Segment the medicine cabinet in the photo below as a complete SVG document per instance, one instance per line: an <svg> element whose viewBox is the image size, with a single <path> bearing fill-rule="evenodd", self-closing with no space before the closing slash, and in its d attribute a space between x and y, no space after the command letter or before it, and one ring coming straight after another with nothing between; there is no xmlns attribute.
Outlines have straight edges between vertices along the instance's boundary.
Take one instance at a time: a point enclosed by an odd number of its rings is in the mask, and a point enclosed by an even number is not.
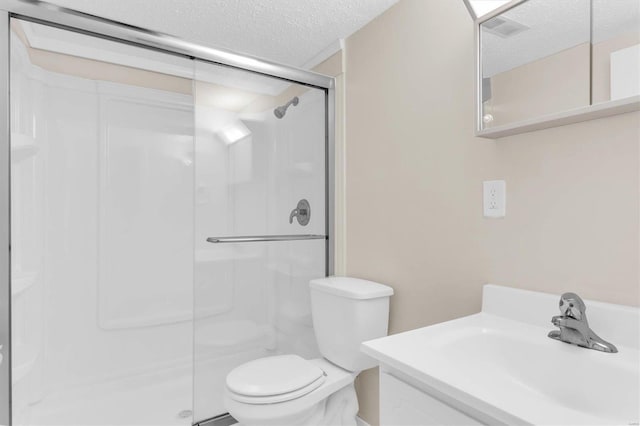
<svg viewBox="0 0 640 426"><path fill-rule="evenodd" d="M640 110L640 0L513 0L490 13L475 20L477 47L477 117L476 136L496 138L632 111Z"/></svg>

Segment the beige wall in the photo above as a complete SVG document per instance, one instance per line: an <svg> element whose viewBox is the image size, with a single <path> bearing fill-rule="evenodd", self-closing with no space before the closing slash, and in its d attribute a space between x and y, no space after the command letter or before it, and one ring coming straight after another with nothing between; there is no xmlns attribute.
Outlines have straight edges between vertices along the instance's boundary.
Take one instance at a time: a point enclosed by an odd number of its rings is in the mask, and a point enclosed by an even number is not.
<svg viewBox="0 0 640 426"><path fill-rule="evenodd" d="M473 25L462 1L440 0L403 0L346 40L345 62L346 190L346 274L386 282L396 289L391 305L390 328L391 334L477 312L480 308L482 284L488 282L556 293L571 290L590 298L639 306L640 113L633 113L491 141L473 137L474 111L474 59ZM482 218L482 180L504 178L507 182L507 218L496 220ZM369 370L356 379L363 418L373 425L378 424L377 373Z"/></svg>
<svg viewBox="0 0 640 426"><path fill-rule="evenodd" d="M527 119L577 108L588 106L590 101L590 43L584 43L562 51L498 74L491 77L491 99L485 102L483 113L491 113L494 119L486 128L508 124Z"/></svg>
<svg viewBox="0 0 640 426"><path fill-rule="evenodd" d="M495 283L554 293L571 290L587 298L616 303L640 306L639 267L639 174L640 113L636 112L501 139L496 144L496 176L507 181L508 203L506 219L497 221L486 221L487 237L485 247L491 258L488 280Z"/></svg>
<svg viewBox="0 0 640 426"><path fill-rule="evenodd" d="M473 25L462 1L440 0L404 0L346 40L346 172L347 222L346 271L348 275L376 280L393 286L396 292L391 302L390 332L395 333L477 312L480 307L481 287L489 278L489 257L483 245L486 238L481 207L481 181L494 177L495 142L474 139L474 76ZM360 399L362 417L372 425L377 424L377 371L368 371L360 374L356 384Z"/></svg>

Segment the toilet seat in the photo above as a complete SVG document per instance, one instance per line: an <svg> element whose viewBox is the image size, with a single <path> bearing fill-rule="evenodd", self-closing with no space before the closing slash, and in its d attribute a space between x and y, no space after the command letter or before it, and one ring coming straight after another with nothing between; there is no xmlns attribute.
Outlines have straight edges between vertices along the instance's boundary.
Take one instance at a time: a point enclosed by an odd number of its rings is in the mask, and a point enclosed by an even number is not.
<svg viewBox="0 0 640 426"><path fill-rule="evenodd" d="M310 384L292 392L269 396L250 396L238 394L231 391L228 392L229 397L233 400L247 404L252 404L256 405L263 404L272 404L286 402L307 395L321 386L325 380L325 375Z"/></svg>
<svg viewBox="0 0 640 426"><path fill-rule="evenodd" d="M325 400L345 388L352 387L357 373L345 370L331 363L325 359L320 358L307 360L318 367L326 374L324 382L317 388L305 395L286 401L278 403L264 404L246 403L237 401L229 389L225 388L224 404L228 412L243 425L260 426L299 426L307 423L308 417L318 410L325 413ZM355 390L353 395L355 400Z"/></svg>
<svg viewBox="0 0 640 426"><path fill-rule="evenodd" d="M238 367L227 375L226 384L229 397L239 402L250 404L270 404L289 401L305 395L320 387L326 381L326 373L315 364L296 355L292 354L263 358L252 361Z"/></svg>

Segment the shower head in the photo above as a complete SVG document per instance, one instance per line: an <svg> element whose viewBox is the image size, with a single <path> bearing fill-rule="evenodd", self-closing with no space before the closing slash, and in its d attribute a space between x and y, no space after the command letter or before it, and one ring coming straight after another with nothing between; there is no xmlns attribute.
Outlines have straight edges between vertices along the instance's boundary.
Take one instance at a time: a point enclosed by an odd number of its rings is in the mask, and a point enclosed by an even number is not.
<svg viewBox="0 0 640 426"><path fill-rule="evenodd" d="M278 119L282 119L285 116L286 112L290 105L292 105L296 106L299 102L299 98L296 96L284 105L278 107L274 109L274 114Z"/></svg>

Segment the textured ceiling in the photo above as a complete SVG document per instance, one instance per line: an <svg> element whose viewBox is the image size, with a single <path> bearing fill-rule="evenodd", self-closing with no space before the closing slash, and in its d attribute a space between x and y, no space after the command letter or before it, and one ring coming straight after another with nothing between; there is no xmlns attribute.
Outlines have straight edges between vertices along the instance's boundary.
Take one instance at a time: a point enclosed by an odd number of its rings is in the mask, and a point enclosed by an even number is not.
<svg viewBox="0 0 640 426"><path fill-rule="evenodd" d="M483 72L484 77L491 76L589 41L597 43L628 32L640 32L640 0L593 0L592 7L589 0L530 0L500 15L530 28L506 39L483 31L481 35ZM590 24L593 20L593 35Z"/></svg>
<svg viewBox="0 0 640 426"><path fill-rule="evenodd" d="M394 4L398 0L48 0L51 3L125 23L169 34L204 45L221 48L260 57L281 63L302 67L323 51L359 29Z"/></svg>

